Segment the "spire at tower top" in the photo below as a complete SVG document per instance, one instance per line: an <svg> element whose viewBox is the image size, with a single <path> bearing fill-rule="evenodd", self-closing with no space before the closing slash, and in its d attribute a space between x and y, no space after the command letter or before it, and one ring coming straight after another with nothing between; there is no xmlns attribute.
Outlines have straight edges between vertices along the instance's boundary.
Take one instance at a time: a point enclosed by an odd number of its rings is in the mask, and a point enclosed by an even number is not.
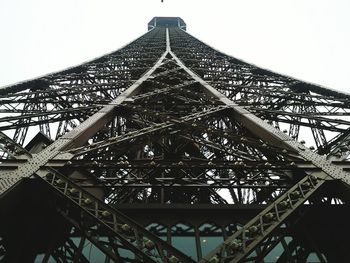
<svg viewBox="0 0 350 263"><path fill-rule="evenodd" d="M178 17L154 17L148 24L148 30L150 30L154 28L155 27L179 27L184 30L186 30L186 24L182 18Z"/></svg>

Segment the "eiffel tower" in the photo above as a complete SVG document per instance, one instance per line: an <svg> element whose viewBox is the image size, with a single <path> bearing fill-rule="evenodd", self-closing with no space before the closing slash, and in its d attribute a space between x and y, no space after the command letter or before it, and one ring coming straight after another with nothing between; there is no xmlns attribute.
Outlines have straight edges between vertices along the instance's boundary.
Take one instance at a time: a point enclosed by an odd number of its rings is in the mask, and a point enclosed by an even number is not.
<svg viewBox="0 0 350 263"><path fill-rule="evenodd" d="M349 262L349 194L350 95L287 77L249 64L218 51L187 33L185 21L178 17L155 17L148 23L148 32L119 50L75 67L0 89L0 146L1 150L0 205L0 262L80 262L166 262L170 263L277 262Z"/></svg>

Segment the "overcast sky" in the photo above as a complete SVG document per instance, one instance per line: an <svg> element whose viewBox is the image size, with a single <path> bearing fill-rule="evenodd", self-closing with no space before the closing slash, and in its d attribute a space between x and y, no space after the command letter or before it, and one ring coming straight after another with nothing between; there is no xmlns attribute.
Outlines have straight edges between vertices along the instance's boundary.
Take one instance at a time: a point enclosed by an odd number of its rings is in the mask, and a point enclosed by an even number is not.
<svg viewBox="0 0 350 263"><path fill-rule="evenodd" d="M0 0L0 86L6 85L35 77L81 63L117 49L146 32L149 20L155 16L181 16L187 24L188 32L210 45L226 53L256 65L281 73L338 90L349 91L348 80L350 76L350 68L348 64L350 60L350 0L344 0L164 0L163 4L160 0Z"/></svg>

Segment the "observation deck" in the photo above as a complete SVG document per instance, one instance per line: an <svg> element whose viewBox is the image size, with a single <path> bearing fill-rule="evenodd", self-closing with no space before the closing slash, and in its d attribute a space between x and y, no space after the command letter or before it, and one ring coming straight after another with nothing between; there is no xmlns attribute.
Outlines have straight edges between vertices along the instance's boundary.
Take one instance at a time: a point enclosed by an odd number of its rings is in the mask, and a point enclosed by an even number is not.
<svg viewBox="0 0 350 263"><path fill-rule="evenodd" d="M155 27L178 27L186 31L186 24L182 18L178 17L154 17L148 24L148 30L150 30L154 28Z"/></svg>

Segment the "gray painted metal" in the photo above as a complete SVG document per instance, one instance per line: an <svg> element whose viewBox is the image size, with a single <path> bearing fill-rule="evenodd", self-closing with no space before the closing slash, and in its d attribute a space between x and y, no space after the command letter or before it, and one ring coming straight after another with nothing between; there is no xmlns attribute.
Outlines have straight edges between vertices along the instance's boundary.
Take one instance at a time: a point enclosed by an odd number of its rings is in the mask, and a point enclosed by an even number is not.
<svg viewBox="0 0 350 263"><path fill-rule="evenodd" d="M252 200L266 208L205 257L201 251L198 232L196 228L196 250L201 262L237 262L245 258L269 236L313 195L319 194L318 189L327 181L340 180L347 188L350 183L347 162L331 162L336 159L346 160L349 151L347 147L349 124L342 116L350 116L350 106L348 95L305 83L261 69L230 57L211 48L184 32L185 23L179 18L154 18L149 25L152 30L120 51L70 69L29 82L1 89L0 99L2 114L14 113L22 115L0 117L0 147L5 157L0 166L0 193L2 198L13 189L25 178L40 178L66 201L65 205L57 207L57 211L83 233L83 239L78 248L70 243L64 244L78 258L86 261L81 255L85 239L91 240L111 260L122 261L117 249L110 249L120 243L134 253L138 261L153 262L195 262L111 206L141 203L146 207L148 203L176 205L180 203L197 207L201 203L228 205L227 201L218 193L217 189L228 189L235 204L249 207ZM59 122L56 141L37 153L30 153L22 147L29 127L38 126L43 133L49 136L52 129L51 122ZM297 141L301 127L310 128L320 155ZM69 176L69 170L86 169L90 179L81 182ZM88 191L88 189L107 189L106 204ZM99 235L106 232L110 233L107 247L99 239ZM331 141L326 138L325 131L339 133ZM281 131L279 124L289 124L289 135ZM126 234L121 226L132 226L132 235ZM14 139L9 138L4 131L15 129ZM74 213L90 219L77 222ZM250 189L251 193L244 200L243 189ZM178 21L177 25L166 27L167 21ZM14 102L25 105L20 110L13 107ZM152 148L152 155L144 157L148 148ZM74 128L74 119L81 123ZM53 110L48 110L47 105L53 105ZM147 39L156 40L148 44ZM65 168L67 175L61 175ZM109 134L103 133L107 127ZM100 174L95 179L93 173Z"/></svg>

